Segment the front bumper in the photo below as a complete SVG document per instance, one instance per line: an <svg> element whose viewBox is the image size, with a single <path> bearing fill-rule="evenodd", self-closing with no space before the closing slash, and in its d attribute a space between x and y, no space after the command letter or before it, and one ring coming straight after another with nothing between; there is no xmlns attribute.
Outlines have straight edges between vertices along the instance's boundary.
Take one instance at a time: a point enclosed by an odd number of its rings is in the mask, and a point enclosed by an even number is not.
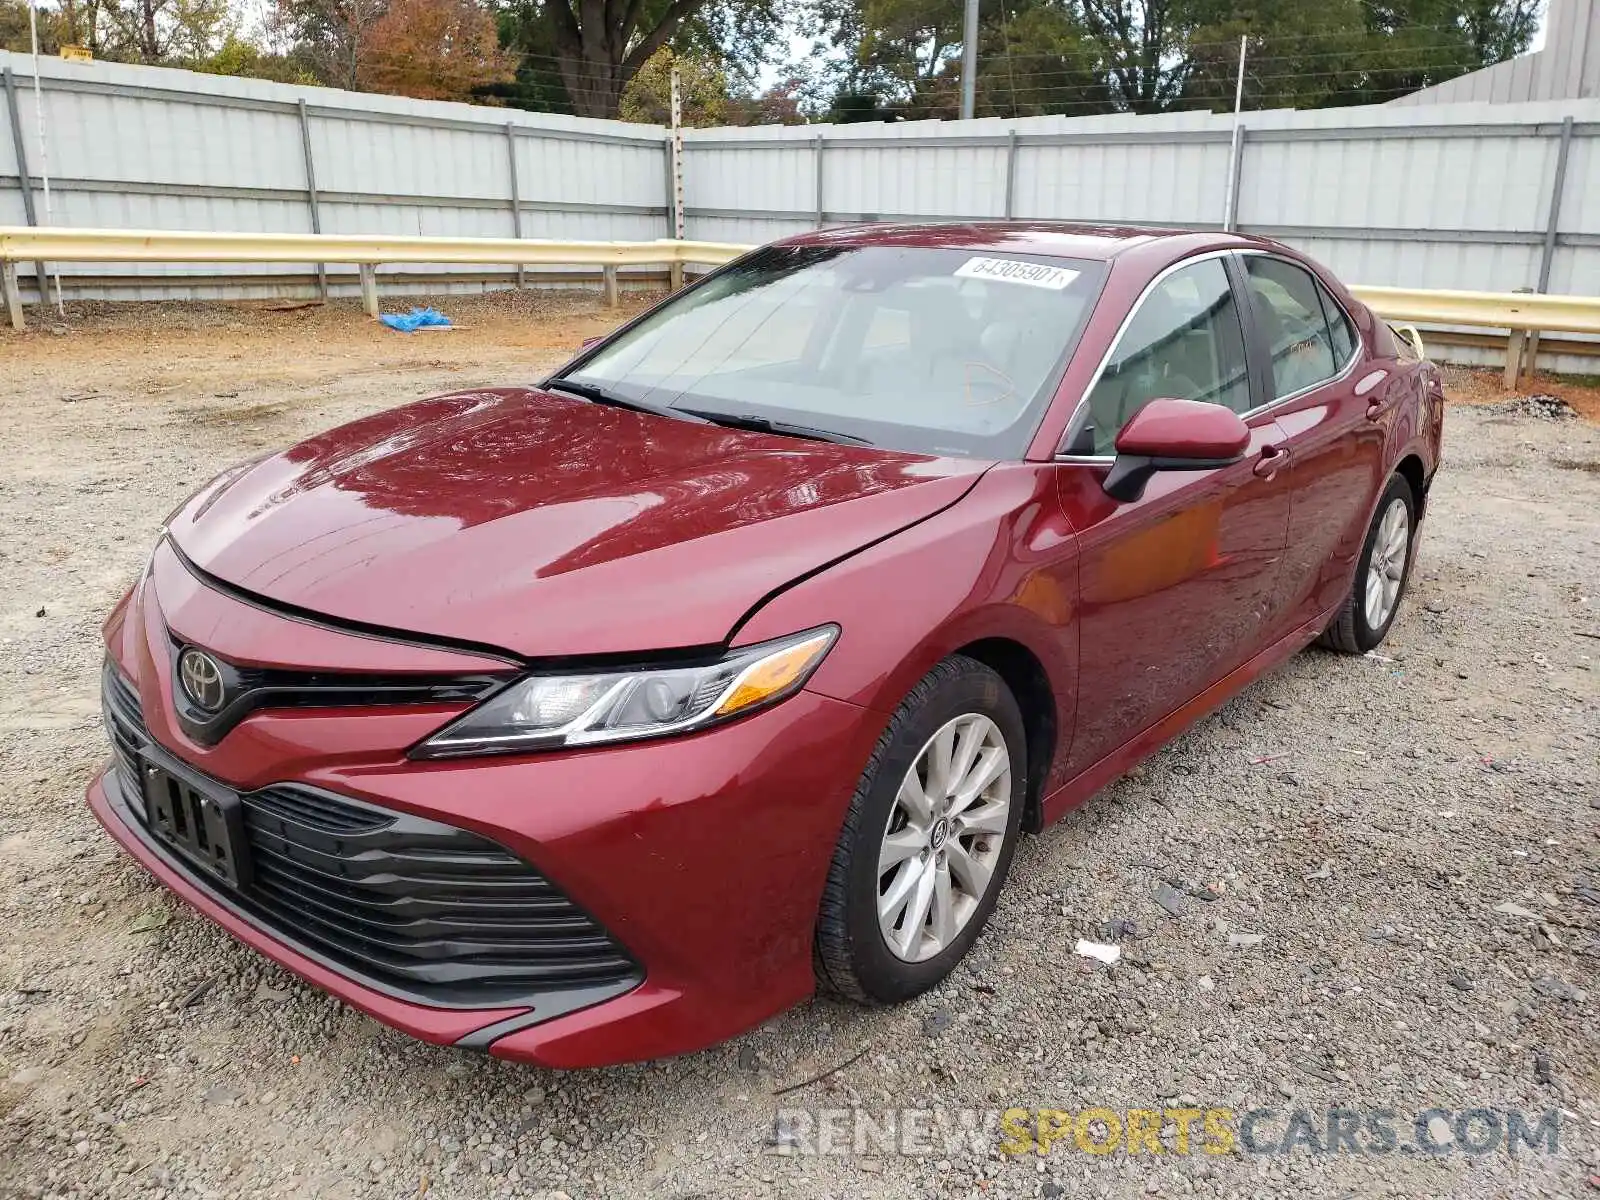
<svg viewBox="0 0 1600 1200"><path fill-rule="evenodd" d="M151 833L124 784L127 769L106 771L89 787L89 804L109 833L167 887L238 939L367 1014L426 1041L467 1046L552 1067L590 1066L687 1052L733 1036L807 996L812 991L811 938L825 874L851 792L882 721L847 703L805 692L763 713L695 736L563 754L423 762L407 761L402 749L458 712L435 707L264 710L253 713L212 747L190 743L174 719L167 656L172 631L182 637L195 593L161 562L107 625L111 658L137 685L152 752L241 793L289 782L471 832L502 846L553 883L626 951L638 973L599 987L561 987L508 999L502 990L477 1002L469 989L432 1001L355 970L259 919L229 888L195 869ZM260 609L230 600L225 622L207 621L208 647L227 656L230 640L259 650L279 635L291 664L306 627ZM201 595L209 616L219 615L217 593ZM168 594L184 598L176 613L162 603Z"/></svg>

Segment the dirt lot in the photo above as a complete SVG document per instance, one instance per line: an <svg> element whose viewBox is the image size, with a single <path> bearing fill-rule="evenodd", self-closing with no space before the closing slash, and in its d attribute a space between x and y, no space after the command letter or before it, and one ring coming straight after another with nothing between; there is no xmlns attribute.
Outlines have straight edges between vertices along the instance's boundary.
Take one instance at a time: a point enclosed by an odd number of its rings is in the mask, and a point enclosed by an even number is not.
<svg viewBox="0 0 1600 1200"><path fill-rule="evenodd" d="M1414 587L1380 659L1303 654L1019 853L1010 885L969 967L918 1003L875 1013L818 1001L728 1045L671 1062L562 1076L414 1043L304 987L177 905L113 848L81 803L84 784L107 751L97 717L98 622L139 568L156 525L195 485L228 463L364 413L450 388L528 379L615 319L582 295L442 301L466 329L406 337L377 329L347 307L289 312L172 305L76 312L60 333L0 334L0 488L8 525L0 564L0 1195L320 1197L1002 1195L1575 1196L1600 1186L1600 780L1600 428L1508 409L1487 377L1455 376L1447 445ZM1285 1141L1292 1110L1306 1110L1326 1140L1329 1107L1394 1110L1402 1147L1383 1153L1141 1154L1002 1155L991 1131L897 1155L779 1156L769 1145L812 1119L778 1110L930 1108L941 1131L966 1107L1162 1107L1271 1108L1257 1142ZM1414 1153L1411 1115L1430 1109L1558 1112L1557 1151ZM1072 955L1076 938L1100 936L1117 922L1126 957L1109 971ZM1188 889L1177 917L1152 900L1163 882ZM1594 393L1578 389L1572 402L1600 414ZM777 1092L846 1063L820 1083Z"/></svg>

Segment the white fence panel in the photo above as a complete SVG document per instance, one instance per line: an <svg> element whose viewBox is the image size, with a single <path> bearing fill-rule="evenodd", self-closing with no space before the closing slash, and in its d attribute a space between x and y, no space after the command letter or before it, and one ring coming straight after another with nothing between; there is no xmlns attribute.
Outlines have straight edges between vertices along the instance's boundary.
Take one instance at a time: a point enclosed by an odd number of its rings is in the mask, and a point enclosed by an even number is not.
<svg viewBox="0 0 1600 1200"><path fill-rule="evenodd" d="M823 226L859 221L1018 218L1239 229L1281 239L1316 256L1349 280L1373 285L1490 290L1600 291L1600 99L1503 105L1477 103L1244 113L1240 158L1231 153L1233 117L1212 113L694 130L685 133L684 198L687 237L757 244ZM54 222L72 226L302 232L318 225L324 232L640 240L672 233L667 131L658 127L292 86L152 68L42 61ZM61 268L72 295L143 296L302 293L315 285L315 269L229 264L77 264ZM30 58L0 52L14 84L0 119L0 223L24 224L22 167L33 175L34 220L44 222ZM515 270L440 266L386 270L386 286L478 287L506 285ZM336 265L327 272L336 291L354 291L354 273ZM1558 171L1564 175L1553 241L1549 223ZM554 282L573 277L561 268L527 268ZM14 109L25 161L20 163L10 124Z"/></svg>

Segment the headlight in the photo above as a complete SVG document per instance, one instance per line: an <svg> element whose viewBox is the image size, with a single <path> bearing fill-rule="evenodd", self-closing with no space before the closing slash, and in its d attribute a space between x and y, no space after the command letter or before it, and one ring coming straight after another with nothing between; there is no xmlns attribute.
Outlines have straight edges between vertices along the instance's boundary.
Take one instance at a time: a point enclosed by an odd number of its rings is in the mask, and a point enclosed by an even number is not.
<svg viewBox="0 0 1600 1200"><path fill-rule="evenodd" d="M441 757L563 748L654 737L692 731L746 714L784 699L802 686L833 644L839 629L832 625L738 650L710 664L576 674L535 675L516 681L413 749L412 757Z"/></svg>

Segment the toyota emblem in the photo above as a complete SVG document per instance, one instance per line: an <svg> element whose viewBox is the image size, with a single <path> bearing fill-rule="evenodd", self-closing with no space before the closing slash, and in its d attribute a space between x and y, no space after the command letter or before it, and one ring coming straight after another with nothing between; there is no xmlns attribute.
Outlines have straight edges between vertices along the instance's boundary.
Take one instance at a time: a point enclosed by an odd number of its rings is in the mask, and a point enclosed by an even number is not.
<svg viewBox="0 0 1600 1200"><path fill-rule="evenodd" d="M208 653L191 647L184 650L178 659L178 670L181 687L188 699L199 708L209 713L216 713L223 707L225 698L225 686L220 666Z"/></svg>

